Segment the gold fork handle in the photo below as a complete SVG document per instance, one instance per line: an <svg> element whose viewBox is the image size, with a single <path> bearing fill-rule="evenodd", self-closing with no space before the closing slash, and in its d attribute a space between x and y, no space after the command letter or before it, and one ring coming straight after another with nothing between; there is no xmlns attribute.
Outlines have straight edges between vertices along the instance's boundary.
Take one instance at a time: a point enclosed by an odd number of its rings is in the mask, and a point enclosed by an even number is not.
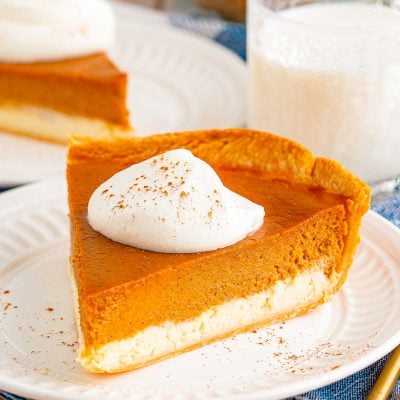
<svg viewBox="0 0 400 400"><path fill-rule="evenodd" d="M383 369L369 394L366 400L386 400L392 392L393 388L397 381L400 376L400 346L398 346L392 353L389 359Z"/></svg>

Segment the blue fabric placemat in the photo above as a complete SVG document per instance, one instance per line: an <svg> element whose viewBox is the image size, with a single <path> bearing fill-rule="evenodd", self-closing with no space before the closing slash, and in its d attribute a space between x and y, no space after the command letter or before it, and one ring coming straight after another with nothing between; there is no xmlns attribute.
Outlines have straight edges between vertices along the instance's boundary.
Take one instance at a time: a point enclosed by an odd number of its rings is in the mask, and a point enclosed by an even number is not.
<svg viewBox="0 0 400 400"><path fill-rule="evenodd" d="M3 392L0 392L0 400L26 400L23 398L18 396Z"/></svg>
<svg viewBox="0 0 400 400"><path fill-rule="evenodd" d="M230 49L244 60L246 60L246 30L244 25L235 23L228 23L217 18L211 18L199 10L193 10L187 14L169 14L169 20L174 26L196 32L208 37ZM385 363L388 357L386 356L367 368L344 379L319 389L291 398L290 400L364 400L377 378ZM372 208L377 212L399 227L400 227L400 191L386 197L384 200L374 203ZM396 384L390 400L400 400L400 379ZM0 399L9 400L25 400L20 397L5 393L0 392Z"/></svg>
<svg viewBox="0 0 400 400"><path fill-rule="evenodd" d="M244 60L246 60L246 29L245 25L237 23L228 23L217 18L213 18L203 11L195 9L193 9L187 14L181 14L173 13L169 14L169 20L172 25L176 27L186 29L206 36L228 48L231 50Z"/></svg>

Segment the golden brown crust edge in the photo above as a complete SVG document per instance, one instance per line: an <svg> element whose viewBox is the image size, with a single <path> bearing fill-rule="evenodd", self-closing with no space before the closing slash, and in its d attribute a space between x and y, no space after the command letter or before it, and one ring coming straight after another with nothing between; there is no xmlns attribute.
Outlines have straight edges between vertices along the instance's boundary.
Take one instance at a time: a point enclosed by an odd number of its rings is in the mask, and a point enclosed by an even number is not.
<svg viewBox="0 0 400 400"><path fill-rule="evenodd" d="M247 129L225 129L221 130L196 131L156 135L147 137L119 138L117 147L113 138L71 137L68 157L68 164L74 164L112 160L117 164L128 165L151 157L162 152L176 148L187 148L199 157L216 166L230 168L259 169L276 179L288 179L292 181L322 188L331 193L345 196L354 201L354 205L349 206L350 210L364 213L369 209L370 193L369 186L336 162L325 158L315 158L311 152L299 144L288 139L271 134Z"/></svg>
<svg viewBox="0 0 400 400"><path fill-rule="evenodd" d="M323 188L329 192L342 195L347 197L346 206L346 211L348 227L348 234L344 244L344 248L341 266L342 273L335 292L341 287L346 279L360 240L360 230L362 217L368 211L370 204L371 191L369 186L357 177L348 171L337 162L335 161L323 158L316 158L314 164L312 176L312 182L318 186Z"/></svg>
<svg viewBox="0 0 400 400"><path fill-rule="evenodd" d="M277 178L296 180L309 184L314 162L313 154L300 145L287 139L266 133L244 129L226 129L222 130L196 131L165 134L118 141L118 145L111 139L95 139L88 137L71 137L68 158L68 164L92 162L100 162L111 160L115 163L123 165L128 165L151 157L157 154L176 148L187 148L199 157L216 166L229 168L260 169ZM285 154L284 159L281 154Z"/></svg>

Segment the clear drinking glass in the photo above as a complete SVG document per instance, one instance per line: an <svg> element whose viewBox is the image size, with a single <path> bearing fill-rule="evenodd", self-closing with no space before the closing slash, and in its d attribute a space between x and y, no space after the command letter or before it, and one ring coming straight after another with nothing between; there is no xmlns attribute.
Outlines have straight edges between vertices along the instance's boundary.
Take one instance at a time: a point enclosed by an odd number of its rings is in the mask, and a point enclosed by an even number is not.
<svg viewBox="0 0 400 400"><path fill-rule="evenodd" d="M310 148L316 155L329 157L337 160L368 182L374 182L396 177L400 174L400 6L399 0L392 2L344 1L248 0L248 54L250 74L249 103L249 127L273 132L293 139Z"/></svg>

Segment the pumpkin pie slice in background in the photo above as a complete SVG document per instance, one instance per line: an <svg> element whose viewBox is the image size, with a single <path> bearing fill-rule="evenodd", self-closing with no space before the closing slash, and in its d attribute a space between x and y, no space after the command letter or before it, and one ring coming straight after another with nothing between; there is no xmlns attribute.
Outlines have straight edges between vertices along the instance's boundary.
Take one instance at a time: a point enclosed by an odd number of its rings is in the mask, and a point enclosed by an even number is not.
<svg viewBox="0 0 400 400"><path fill-rule="evenodd" d="M23 64L0 63L0 129L14 133L61 143L66 143L71 134L82 134L93 136L128 134L131 130L128 111L126 107L127 87L127 75L116 67L109 59L104 52L89 56L60 61Z"/></svg>
<svg viewBox="0 0 400 400"><path fill-rule="evenodd" d="M10 3L3 9L0 24L0 129L9 132L66 144L71 134L95 136L123 134L127 134L131 132L126 105L127 89L127 75L123 72L109 59L106 52L113 43L115 22L112 9L109 3L103 0L73 1L64 2L34 2L30 4Z"/></svg>

